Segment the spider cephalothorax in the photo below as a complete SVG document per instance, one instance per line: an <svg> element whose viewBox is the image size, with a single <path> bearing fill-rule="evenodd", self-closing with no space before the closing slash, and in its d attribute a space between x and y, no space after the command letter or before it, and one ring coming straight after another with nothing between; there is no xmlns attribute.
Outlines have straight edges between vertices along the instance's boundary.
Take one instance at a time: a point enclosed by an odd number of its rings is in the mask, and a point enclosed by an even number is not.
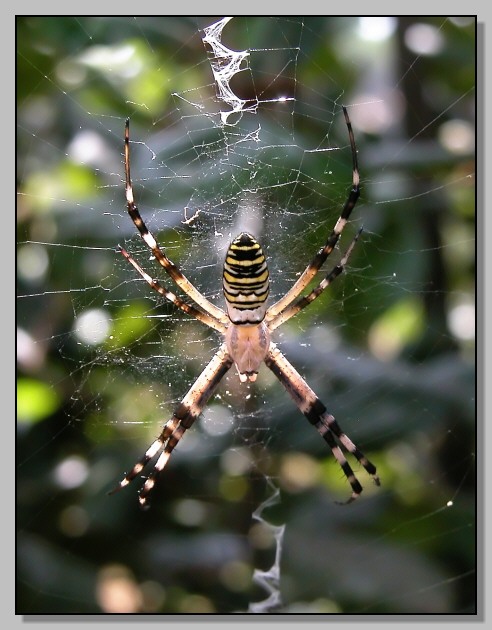
<svg viewBox="0 0 492 630"><path fill-rule="evenodd" d="M148 462L159 454L154 469L146 480L139 494L141 507L147 507L149 494L178 442L198 417L224 376L235 363L241 382L254 381L263 362L277 377L298 407L327 443L351 485L352 493L347 502L356 499L363 490L345 456L341 447L353 455L379 486L376 468L348 437L314 392L271 340L271 333L318 297L342 272L350 256L359 235L359 231L340 260L327 275L309 293L303 294L337 244L344 228L359 197L359 175L355 142L347 110L343 107L352 153L352 186L339 218L326 241L288 292L268 308L269 274L265 256L257 240L250 234L243 232L232 241L226 255L223 272L223 289L227 307L225 312L200 293L167 256L145 224L135 204L130 174L129 119L125 127L125 173L127 206L129 214L144 241L167 274L192 302L186 302L150 276L124 248L120 247L120 251L149 285L178 308L222 334L223 342L164 426L160 434L113 492L124 487L140 474Z"/></svg>

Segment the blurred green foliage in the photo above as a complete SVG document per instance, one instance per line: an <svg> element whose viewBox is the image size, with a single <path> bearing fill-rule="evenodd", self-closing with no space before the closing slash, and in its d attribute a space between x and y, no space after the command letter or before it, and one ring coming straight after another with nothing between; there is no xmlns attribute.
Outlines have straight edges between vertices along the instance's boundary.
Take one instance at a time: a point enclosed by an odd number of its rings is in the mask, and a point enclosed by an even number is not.
<svg viewBox="0 0 492 630"><path fill-rule="evenodd" d="M295 95L295 103L275 128L276 110L265 105L264 133L272 136L272 148L261 156L272 168L258 169L258 181L285 211L285 226L265 211L265 236L271 257L292 265L272 288L279 293L302 270L336 219L336 212L325 220L326 208L343 201L350 179L350 155L337 156L327 168L328 151L305 154L301 170L297 150L321 140L346 147L346 131L340 121L340 103L359 103L351 110L362 175L362 197L354 215L366 228L343 279L278 333L280 345L351 436L378 466L383 487L374 488L361 469L355 471L366 489L358 502L345 508L335 505L349 490L329 451L269 373L246 395L232 372L204 415L213 432L193 426L156 489L151 510L142 514L137 507L136 486L110 498L106 494L146 447L218 345L215 335L156 301L115 250L127 238L141 261L152 265L126 214L122 177L122 140L125 117L132 118L132 167L141 206L153 213L169 207L176 223L161 233L172 255L210 296L219 296L220 258L203 229L181 225L181 210L199 188L209 210L200 217L207 229L222 229L211 199L239 198L238 190L253 185L246 170L229 179L220 175L228 159L214 150L206 166L192 156L196 147L222 141L200 116L190 120L182 95L202 93L205 107L217 108L210 69L200 30L216 18L21 17L17 18L18 180L18 347L17 612L22 614L122 612L187 613L238 612L267 596L252 580L253 569L272 566L275 550L271 529L251 515L277 486L281 490L279 502L262 514L268 522L286 525L280 565L281 612L358 613L473 613L475 609L475 390L473 337L475 202L473 148L453 151L448 130L474 130L475 22L417 17L398 19L384 44L362 39L358 18L233 18L222 39L234 50L251 49L250 72L239 72L232 86L245 99ZM392 107L393 124L378 129L359 116L370 109L370 98ZM421 26L441 43L434 53L418 53L409 46ZM96 312L101 342L88 342L80 316ZM310 177L280 198L283 180L303 174ZM191 186L175 177L184 163L197 170ZM77 152L82 135L87 153ZM277 137L286 150L276 154ZM380 84L391 69L385 92Z"/></svg>

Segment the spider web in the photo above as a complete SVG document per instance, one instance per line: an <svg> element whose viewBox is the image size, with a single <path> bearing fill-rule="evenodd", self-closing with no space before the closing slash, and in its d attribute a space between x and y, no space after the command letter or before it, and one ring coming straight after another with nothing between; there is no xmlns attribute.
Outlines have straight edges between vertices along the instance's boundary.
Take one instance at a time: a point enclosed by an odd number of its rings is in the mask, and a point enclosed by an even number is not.
<svg viewBox="0 0 492 630"><path fill-rule="evenodd" d="M19 613L132 612L169 613L472 614L474 603L474 280L473 23L463 18L322 18L281 17L253 18L22 18L17 74L21 79L18 128L19 420ZM125 118L129 115L133 188L142 216L170 257L211 301L222 307L221 265L229 241L243 229L256 235L267 255L272 281L272 303L290 287L331 231L351 186L351 154L340 105L348 106L359 151L362 196L342 237L342 251L360 226L365 228L346 272L316 303L278 330L274 339L336 417L345 431L377 464L383 486L378 490L358 467L354 469L365 489L359 502L342 508L333 502L347 498L350 489L325 445L266 369L253 387L240 384L232 369L198 422L186 433L155 491L150 512L140 514L136 499L139 479L115 498L105 494L147 447L220 343L217 334L179 313L155 295L116 251L122 243L149 273L174 290L138 235L126 211L122 152ZM464 60L462 74L455 73L450 51L458 47ZM340 258L338 249L326 270ZM422 91L421 101L407 96Z"/></svg>

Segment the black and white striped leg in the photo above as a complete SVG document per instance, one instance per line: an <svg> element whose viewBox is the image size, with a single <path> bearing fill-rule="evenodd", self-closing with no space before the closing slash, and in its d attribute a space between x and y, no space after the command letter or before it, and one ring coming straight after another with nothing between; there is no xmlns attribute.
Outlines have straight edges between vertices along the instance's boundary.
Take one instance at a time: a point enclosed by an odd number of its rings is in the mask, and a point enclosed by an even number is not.
<svg viewBox="0 0 492 630"><path fill-rule="evenodd" d="M292 304L279 313L275 318L268 323L269 330L272 331L287 321L307 306L323 293L326 288L331 285L344 270L359 237L362 232L362 228L360 228L353 239L345 253L340 260L340 261L310 293L299 298Z"/></svg>
<svg viewBox="0 0 492 630"><path fill-rule="evenodd" d="M202 311L193 305L185 302L159 282L151 277L129 253L120 245L119 250L124 257L136 270L149 285L154 290L181 310L210 327L222 333L226 331L226 326L207 313Z"/></svg>
<svg viewBox="0 0 492 630"><path fill-rule="evenodd" d="M131 470L110 494L114 493L125 487L141 473L150 460L160 453L153 470L145 482L139 494L139 501L142 508L147 508L149 495L155 485L158 476L167 463L172 453L187 429L191 427L200 414L220 382L231 366L233 362L226 350L226 345L222 345L209 363L205 368L176 409L172 417L165 425L160 435L149 447L143 457L138 460Z"/></svg>
<svg viewBox="0 0 492 630"><path fill-rule="evenodd" d="M129 120L127 118L125 128L124 154L125 156L125 189L128 212L133 222L137 228L143 240L152 252L159 264L163 267L174 282L187 294L189 298L195 302L214 319L223 324L228 324L228 319L225 313L211 302L197 290L195 286L189 281L175 264L168 258L163 249L159 245L154 235L150 232L141 216L134 199L130 170L129 127Z"/></svg>
<svg viewBox="0 0 492 630"><path fill-rule="evenodd" d="M271 343L269 352L264 362L269 367L285 388L300 410L317 430L330 447L335 458L342 469L352 489L352 493L347 502L355 500L362 491L362 487L339 446L337 440L348 452L352 454L372 477L376 484L380 486L380 480L376 473L376 467L365 456L355 444L343 432L333 416L328 413L324 405L296 370L278 349L275 344Z"/></svg>
<svg viewBox="0 0 492 630"><path fill-rule="evenodd" d="M355 140L349 116L346 108L342 107L348 132L352 156L352 186L341 213L333 229L329 235L324 245L318 252L287 293L269 308L266 315L266 320L267 324L273 320L297 298L308 285L318 272L337 244L353 210L360 196L360 178Z"/></svg>

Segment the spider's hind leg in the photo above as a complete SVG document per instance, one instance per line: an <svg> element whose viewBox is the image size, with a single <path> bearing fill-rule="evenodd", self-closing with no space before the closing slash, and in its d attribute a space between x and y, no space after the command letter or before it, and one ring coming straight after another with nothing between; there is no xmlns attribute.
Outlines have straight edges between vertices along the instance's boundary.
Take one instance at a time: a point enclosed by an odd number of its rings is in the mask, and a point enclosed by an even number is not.
<svg viewBox="0 0 492 630"><path fill-rule="evenodd" d="M363 489L361 485L342 451L337 444L335 439L329 427L320 418L314 425L320 434L329 446L334 456L346 477L352 489L352 494L348 500L336 503L346 504L350 503L359 497Z"/></svg>
<svg viewBox="0 0 492 630"><path fill-rule="evenodd" d="M367 458L360 450L341 429L335 418L327 412L323 414L323 420L325 421L328 428L337 438L347 451L351 453L359 462L367 472L367 473L373 477L374 482L378 487L380 484L380 479L376 472L376 466L371 462Z"/></svg>
<svg viewBox="0 0 492 630"><path fill-rule="evenodd" d="M223 377L234 363L227 351L226 345L224 342L219 349L191 387L182 401L176 408L172 417L165 425L160 435L150 446L143 457L138 460L131 470L110 494L118 491L125 487L140 474L148 462L160 453L153 470L145 482L139 494L139 505L144 509L148 507L148 498L156 482L158 475L162 472L172 453L187 429L191 427L201 412Z"/></svg>
<svg viewBox="0 0 492 630"><path fill-rule="evenodd" d="M153 442L142 457L137 461L133 467L119 483L115 488L108 493L111 495L119 491L131 483L143 470L150 460L152 460L163 448L169 438L176 428L179 423L179 419L173 416L173 418L167 422L158 438Z"/></svg>
<svg viewBox="0 0 492 630"><path fill-rule="evenodd" d="M363 489L336 440L350 453L354 456L367 472L372 476L375 483L380 486L380 480L376 473L376 468L342 430L332 415L328 413L324 405L301 376L272 342L265 362L285 388L300 410L328 444L335 458L340 466L352 488L352 494L347 503L351 502L359 496Z"/></svg>

